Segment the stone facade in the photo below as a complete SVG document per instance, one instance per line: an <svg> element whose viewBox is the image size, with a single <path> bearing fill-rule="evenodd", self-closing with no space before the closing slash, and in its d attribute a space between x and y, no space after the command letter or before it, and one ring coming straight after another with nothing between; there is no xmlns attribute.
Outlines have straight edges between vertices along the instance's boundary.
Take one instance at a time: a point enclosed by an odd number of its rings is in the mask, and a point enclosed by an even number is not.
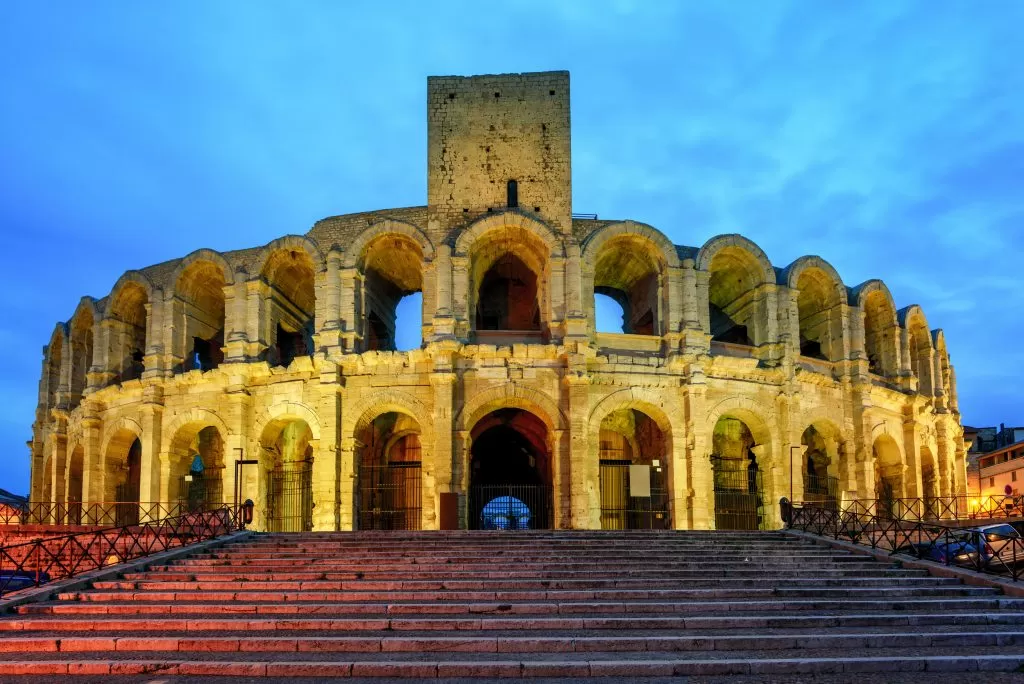
<svg viewBox="0 0 1024 684"><path fill-rule="evenodd" d="M33 501L174 501L185 497L198 454L217 497L230 501L236 489L256 502L256 527L273 526L286 505L312 511L298 526L326 530L396 525L438 528L444 493L455 493L461 526L479 524L468 509L474 486L489 477L551 488L550 525L561 529L632 525L613 515L601 463L639 464L660 475L667 526L701 529L727 525L716 506L720 467L757 472L762 508L754 525L778 525L778 498L821 493L808 479L834 482L839 498L952 495L965 492L965 455L953 372L941 330L931 330L919 306L898 309L879 279L848 288L830 264L813 255L776 269L756 245L739 235L719 235L698 248L675 245L658 229L642 223L571 215L568 73L537 74L431 78L428 83L428 206L324 218L304 235L288 235L261 247L223 253L203 249L173 261L124 274L105 298L83 297L69 323L58 323L45 350L31 450ZM422 348L393 352L396 302L411 292L422 292ZM623 307L623 334L595 332L595 293L609 296ZM382 498L400 469L414 474L399 503ZM405 509L403 523L382 519L382 509Z"/></svg>

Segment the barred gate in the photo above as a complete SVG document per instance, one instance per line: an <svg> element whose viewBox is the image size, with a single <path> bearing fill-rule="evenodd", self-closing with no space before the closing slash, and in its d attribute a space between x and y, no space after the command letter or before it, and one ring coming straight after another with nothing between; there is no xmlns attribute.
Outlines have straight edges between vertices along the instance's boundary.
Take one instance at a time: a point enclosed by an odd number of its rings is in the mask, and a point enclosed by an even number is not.
<svg viewBox="0 0 1024 684"><path fill-rule="evenodd" d="M310 531L312 527L312 511L313 507L312 488L312 464L308 462L300 462L291 470L275 470L270 473L267 498L268 518L268 527L270 532L297 532Z"/></svg>
<svg viewBox="0 0 1024 684"><path fill-rule="evenodd" d="M715 515L716 530L757 530L766 529L767 522L764 507L761 472L755 467L749 467L746 461L722 459L712 457L712 464L714 475Z"/></svg>
<svg viewBox="0 0 1024 684"><path fill-rule="evenodd" d="M358 530L421 530L422 505L421 500L421 462L397 462L386 465L360 466L359 473Z"/></svg>
<svg viewBox="0 0 1024 684"><path fill-rule="evenodd" d="M224 502L223 492L222 469L204 470L202 474L193 473L189 475L180 476L178 484L178 502L182 509L191 512L197 512L206 510L212 505L218 505Z"/></svg>
<svg viewBox="0 0 1024 684"><path fill-rule="evenodd" d="M630 460L619 460L603 459L600 464L601 529L608 530L651 529L668 529L672 526L668 508L668 492L666 484L666 474L663 468L650 467L650 496L631 496L630 481Z"/></svg>
<svg viewBox="0 0 1024 684"><path fill-rule="evenodd" d="M138 524L139 520L138 487L137 485L133 487L131 483L125 483L116 486L115 493L116 504L114 513L115 517L114 524L121 527L125 526Z"/></svg>
<svg viewBox="0 0 1024 684"><path fill-rule="evenodd" d="M552 487L547 485L478 485L471 487L469 495L468 520L469 528L479 530L523 530L552 529Z"/></svg>

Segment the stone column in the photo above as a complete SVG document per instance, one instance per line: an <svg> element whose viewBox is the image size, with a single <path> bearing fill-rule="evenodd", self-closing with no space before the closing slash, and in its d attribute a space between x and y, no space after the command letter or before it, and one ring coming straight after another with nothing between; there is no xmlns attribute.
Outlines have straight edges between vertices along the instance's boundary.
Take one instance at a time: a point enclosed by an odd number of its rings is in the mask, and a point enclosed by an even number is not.
<svg viewBox="0 0 1024 684"><path fill-rule="evenodd" d="M600 529L600 492L598 443L590 444L591 428L589 424L589 379L584 370L568 373L564 379L566 392L568 396L569 438L568 452L570 479L570 526L575 529Z"/></svg>
<svg viewBox="0 0 1024 684"><path fill-rule="evenodd" d="M362 333L362 310L361 279L358 270L354 267L339 268L339 305L340 343L344 353L354 353L358 351Z"/></svg>
<svg viewBox="0 0 1024 684"><path fill-rule="evenodd" d="M666 456L668 471L671 476L671 500L670 507L672 518L672 528L677 530L686 529L691 529L693 525L691 512L692 490L687 464L686 431L674 423L671 432L671 451Z"/></svg>
<svg viewBox="0 0 1024 684"><path fill-rule="evenodd" d="M162 494L167 486L161 484L163 478L171 478L170 462L160 460L161 442L161 431L163 411L162 397L159 393L147 391L140 413L140 420L142 427L141 446L142 444L139 496L139 503L171 503L163 500ZM145 522L146 516L140 516L140 522Z"/></svg>
<svg viewBox="0 0 1024 684"><path fill-rule="evenodd" d="M339 498L340 502L338 519L340 530L349 531L357 529L357 521L355 517L356 479L357 475L355 470L356 458L356 452L363 446L351 435L346 434L341 436L340 441L339 477Z"/></svg>
<svg viewBox="0 0 1024 684"><path fill-rule="evenodd" d="M423 483L423 515L422 524L424 529L440 529L440 494L458 491L453 480L453 412L454 390L457 377L454 371L452 356L445 354L436 354L434 358L434 370L429 377L433 395L433 425L420 427L424 430L430 428L433 439L433 452L430 458L424 460Z"/></svg>
<svg viewBox="0 0 1024 684"><path fill-rule="evenodd" d="M340 386L337 369L329 362L321 372L320 379L320 394L317 410L321 425L319 444L314 449L315 456L313 465L312 482L314 504L313 519L313 529L317 531L337 531L340 527L339 513L341 504L339 485L341 475L339 441L341 429L341 405Z"/></svg>
<svg viewBox="0 0 1024 684"><path fill-rule="evenodd" d="M144 368L142 378L160 377L164 375L165 365L163 355L165 349L163 335L165 325L163 293L159 288L152 288L152 299L145 304L146 316L146 332L143 364Z"/></svg>
<svg viewBox="0 0 1024 684"><path fill-rule="evenodd" d="M899 497L912 498L922 496L922 477L920 465L920 443L916 422L912 419L905 419L903 425L903 464L904 468L901 480L901 492L896 494Z"/></svg>
<svg viewBox="0 0 1024 684"><path fill-rule="evenodd" d="M452 265L452 308L455 319L456 336L467 341L472 325L472 320L474 313L471 309L472 302L469 293L469 257L452 255L451 259Z"/></svg>
<svg viewBox="0 0 1024 684"><path fill-rule="evenodd" d="M248 322L249 300L249 288L247 284L247 273L240 269L234 272L234 284L224 285L225 303L225 363L241 363L247 361L247 349L250 339Z"/></svg>

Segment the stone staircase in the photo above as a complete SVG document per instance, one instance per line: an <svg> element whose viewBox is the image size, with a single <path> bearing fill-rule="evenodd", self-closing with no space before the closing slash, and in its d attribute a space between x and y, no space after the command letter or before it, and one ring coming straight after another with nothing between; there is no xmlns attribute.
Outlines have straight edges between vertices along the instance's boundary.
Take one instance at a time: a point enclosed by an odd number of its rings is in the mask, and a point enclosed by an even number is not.
<svg viewBox="0 0 1024 684"><path fill-rule="evenodd" d="M56 601L21 605L16 614L0 617L0 681L16 675L134 675L225 676L281 678L383 677L406 678L608 677L631 682L643 677L747 675L746 681L804 674L970 672L1019 670L1024 664L1024 599L1005 598L992 588L975 587L814 544L786 533L708 532L476 532L318 533L261 535L110 581L97 581L91 590L58 595Z"/></svg>

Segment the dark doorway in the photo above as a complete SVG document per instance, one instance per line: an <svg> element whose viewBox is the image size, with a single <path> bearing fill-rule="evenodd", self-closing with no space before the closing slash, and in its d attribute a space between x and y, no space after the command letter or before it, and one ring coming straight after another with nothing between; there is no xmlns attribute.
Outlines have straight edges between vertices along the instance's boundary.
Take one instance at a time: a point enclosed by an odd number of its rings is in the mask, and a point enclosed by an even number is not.
<svg viewBox="0 0 1024 684"><path fill-rule="evenodd" d="M140 440L135 439L129 449L126 461L126 480L116 488L116 494L117 504L115 513L116 517L116 524L120 526L137 524L139 519L139 506L142 447Z"/></svg>
<svg viewBox="0 0 1024 684"><path fill-rule="evenodd" d="M470 468L469 527L473 529L549 529L552 524L552 493L549 476L550 468L547 441L547 427L534 414L518 409L502 409L489 414L476 424L472 432L472 451Z"/></svg>

